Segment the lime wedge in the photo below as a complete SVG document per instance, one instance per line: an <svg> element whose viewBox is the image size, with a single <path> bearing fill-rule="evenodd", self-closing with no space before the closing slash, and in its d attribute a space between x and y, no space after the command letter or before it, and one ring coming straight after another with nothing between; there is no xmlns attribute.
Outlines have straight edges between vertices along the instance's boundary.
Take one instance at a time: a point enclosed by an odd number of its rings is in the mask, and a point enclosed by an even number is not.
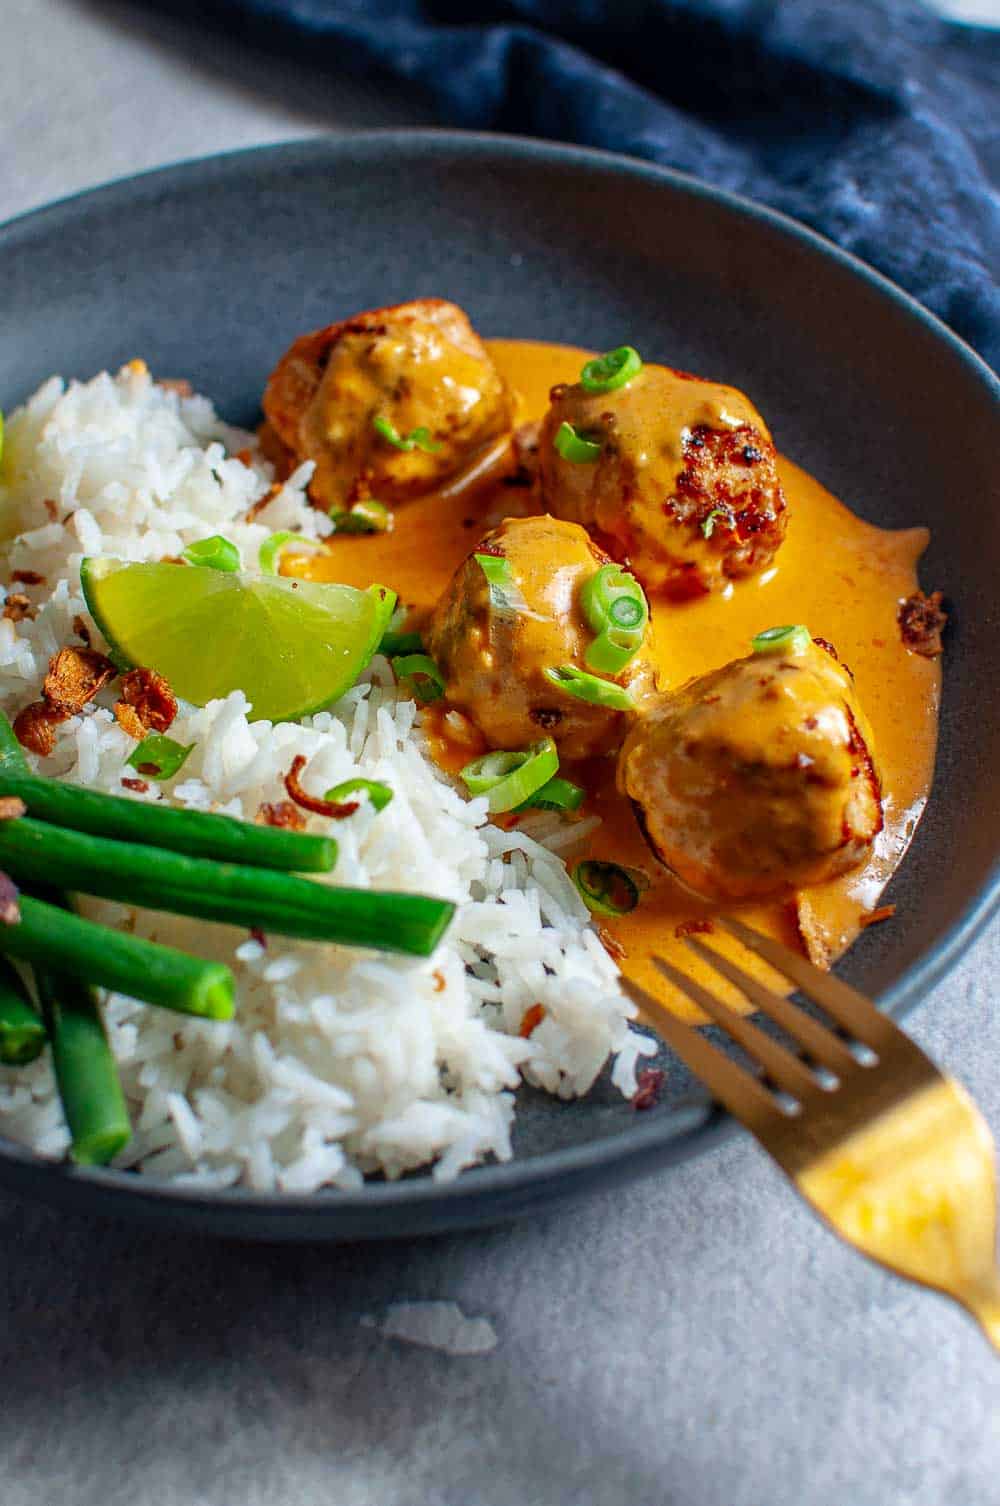
<svg viewBox="0 0 1000 1506"><path fill-rule="evenodd" d="M81 584L88 608L118 659L161 672L179 697L200 706L240 688L251 702L256 719L292 720L330 705L352 685L373 656L395 607L395 593L376 584L363 591L346 585L227 573L206 567L156 563L131 563L95 556L81 562Z"/></svg>

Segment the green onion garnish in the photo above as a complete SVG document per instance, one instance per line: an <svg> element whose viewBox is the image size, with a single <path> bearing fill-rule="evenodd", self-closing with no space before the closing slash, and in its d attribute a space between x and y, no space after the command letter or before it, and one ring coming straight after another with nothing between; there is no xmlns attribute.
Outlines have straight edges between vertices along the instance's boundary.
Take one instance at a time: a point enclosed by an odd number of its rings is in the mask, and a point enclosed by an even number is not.
<svg viewBox="0 0 1000 1506"><path fill-rule="evenodd" d="M499 814L522 806L552 779L559 767L558 755L552 738L545 738L524 751L493 751L471 762L461 770L461 776L472 796L486 794L491 814Z"/></svg>
<svg viewBox="0 0 1000 1506"><path fill-rule="evenodd" d="M329 802L342 803L348 800L350 796L358 792L366 793L372 806L377 813L383 810L391 801L394 793L391 787L382 782L358 777L347 780L327 791L323 798Z"/></svg>
<svg viewBox="0 0 1000 1506"><path fill-rule="evenodd" d="M570 664L565 664L555 668L547 668L543 671L547 679L562 691L580 700L614 710L634 710L634 703L626 690L613 682L599 678Z"/></svg>
<svg viewBox="0 0 1000 1506"><path fill-rule="evenodd" d="M555 434L554 443L556 450L563 459L573 463L586 464L594 463L599 459L602 449L602 441L592 439L568 422L564 420Z"/></svg>
<svg viewBox="0 0 1000 1506"><path fill-rule="evenodd" d="M754 636L751 641L751 647L754 654L784 653L796 655L806 652L811 642L810 634L807 627L800 625L785 625L769 628Z"/></svg>
<svg viewBox="0 0 1000 1506"><path fill-rule="evenodd" d="M388 626L379 643L378 652L388 657L424 652L424 646L421 634L414 632L404 632L403 628L411 609L406 605L401 603L396 606L390 619Z"/></svg>
<svg viewBox="0 0 1000 1506"><path fill-rule="evenodd" d="M323 547L319 541L291 531L280 531L271 535L260 547L258 562L261 572L267 574L279 574L280 558L286 547L294 543L305 546L305 552L322 552Z"/></svg>
<svg viewBox="0 0 1000 1506"><path fill-rule="evenodd" d="M733 517L727 508L718 507L713 509L703 520L701 524L701 530L703 537L707 540L711 538L714 532L716 524L716 519L722 520L731 527L733 526Z"/></svg>
<svg viewBox="0 0 1000 1506"><path fill-rule="evenodd" d="M0 409L0 460L2 460L4 444L4 418L3 411Z"/></svg>
<svg viewBox="0 0 1000 1506"><path fill-rule="evenodd" d="M488 582L492 586L509 587L512 583L512 576L510 563L507 558L483 553L478 553L473 556L481 568Z"/></svg>
<svg viewBox="0 0 1000 1506"><path fill-rule="evenodd" d="M613 625L624 629L644 630L648 619L648 607L644 593L636 578L616 564L610 564L600 568L583 583L580 594L580 605L591 631L598 635Z"/></svg>
<svg viewBox="0 0 1000 1506"><path fill-rule="evenodd" d="M618 676L623 671L634 657L642 641L642 633L609 628L594 639L585 651L585 664L600 675Z"/></svg>
<svg viewBox="0 0 1000 1506"><path fill-rule="evenodd" d="M623 595L612 601L609 610L609 617L614 627L624 630L632 631L645 626L647 614L646 604L640 593L639 597L631 595Z"/></svg>
<svg viewBox="0 0 1000 1506"><path fill-rule="evenodd" d="M414 632L396 632L388 631L383 636L378 649L379 653L391 658L403 655L422 654L424 650L424 643L421 634Z"/></svg>
<svg viewBox="0 0 1000 1506"><path fill-rule="evenodd" d="M633 347L626 345L606 353L587 362L582 369L580 381L585 390L592 393L603 393L618 389L634 378L641 371L643 364L642 359Z"/></svg>
<svg viewBox="0 0 1000 1506"><path fill-rule="evenodd" d="M488 584L491 607L498 612L515 613L521 612L527 613L527 604L513 576L509 560L503 557L478 552L474 557L482 570Z"/></svg>
<svg viewBox="0 0 1000 1506"><path fill-rule="evenodd" d="M427 654L415 653L391 659L399 688L407 695L420 702L426 704L440 699L444 693L445 682L433 660Z"/></svg>
<svg viewBox="0 0 1000 1506"><path fill-rule="evenodd" d="M233 543L221 535L214 535L193 543L182 551L183 558L191 565L203 566L227 573L234 573L240 569L241 561L239 551Z"/></svg>
<svg viewBox="0 0 1000 1506"><path fill-rule="evenodd" d="M185 746L167 736L154 734L147 737L135 747L127 762L141 774L159 781L170 779L179 772L195 744Z"/></svg>
<svg viewBox="0 0 1000 1506"><path fill-rule="evenodd" d="M594 913L607 916L618 916L628 913L635 908L639 900L639 887L629 872L618 864L588 858L578 863L572 873L573 880L587 907Z"/></svg>
<svg viewBox="0 0 1000 1506"><path fill-rule="evenodd" d="M349 511L333 511L329 515L337 533L360 534L382 533L391 531L393 526L393 515L384 504L372 498L355 503Z"/></svg>
<svg viewBox="0 0 1000 1506"><path fill-rule="evenodd" d="M401 451L409 452L416 448L428 454L436 452L441 449L441 444L433 440L429 430L426 426L415 427L407 436L401 436L395 425L386 417L380 415L373 418L373 427L380 437Z"/></svg>
<svg viewBox="0 0 1000 1506"><path fill-rule="evenodd" d="M565 811L577 811L583 803L586 793L582 786L558 776L549 780L531 797L517 809L535 809Z"/></svg>
<svg viewBox="0 0 1000 1506"><path fill-rule="evenodd" d="M601 567L582 585L580 597L581 608L589 626L596 636L586 651L585 662L589 668L600 673L615 675L620 674L641 647L649 617L648 605L642 587L631 574L614 564Z"/></svg>

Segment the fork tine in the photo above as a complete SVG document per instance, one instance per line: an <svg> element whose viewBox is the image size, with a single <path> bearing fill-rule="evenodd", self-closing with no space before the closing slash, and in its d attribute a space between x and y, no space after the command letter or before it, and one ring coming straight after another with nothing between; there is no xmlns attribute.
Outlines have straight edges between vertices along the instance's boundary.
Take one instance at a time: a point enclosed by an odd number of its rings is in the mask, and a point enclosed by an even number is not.
<svg viewBox="0 0 1000 1506"><path fill-rule="evenodd" d="M664 1002L622 975L618 985L648 1017L655 1019L658 1032L676 1054L710 1091L715 1099L754 1134L766 1135L787 1118L771 1095L754 1077L712 1045L700 1032L680 1021Z"/></svg>
<svg viewBox="0 0 1000 1506"><path fill-rule="evenodd" d="M751 950L762 957L796 984L834 1020L862 1043L877 1049L897 1034L897 1029L889 1018L878 1011L874 1004L834 975L823 971L777 942L730 916L718 916L719 923Z"/></svg>
<svg viewBox="0 0 1000 1506"><path fill-rule="evenodd" d="M769 1079L802 1102L822 1091L812 1072L784 1046L769 1037L748 1019L741 1016L690 977L654 953L650 959L661 973L695 1003L763 1068Z"/></svg>
<svg viewBox="0 0 1000 1506"><path fill-rule="evenodd" d="M721 953L691 935L683 939L707 964L742 991L745 997L797 1042L816 1061L842 1076L858 1068L858 1061L842 1040L791 1002L765 987Z"/></svg>

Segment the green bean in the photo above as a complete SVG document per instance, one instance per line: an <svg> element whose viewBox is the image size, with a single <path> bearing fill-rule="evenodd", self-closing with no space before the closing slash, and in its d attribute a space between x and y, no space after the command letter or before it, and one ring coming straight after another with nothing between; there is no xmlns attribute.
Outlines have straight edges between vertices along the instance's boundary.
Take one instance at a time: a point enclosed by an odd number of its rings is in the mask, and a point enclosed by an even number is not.
<svg viewBox="0 0 1000 1506"><path fill-rule="evenodd" d="M30 774L8 720L0 715L0 795L21 797L32 817L60 826L128 842L138 842L191 855L292 872L326 872L332 870L337 860L337 843L333 838L260 825L217 814L186 810L127 799Z"/></svg>
<svg viewBox="0 0 1000 1506"><path fill-rule="evenodd" d="M0 823L0 868L19 881L43 884L55 874L67 889L127 903L291 936L426 956L432 952L455 912L452 903L421 895L340 888L273 871L188 857L148 846L108 840L21 818Z"/></svg>
<svg viewBox="0 0 1000 1506"><path fill-rule="evenodd" d="M72 978L36 966L35 973L42 1008L51 1041L54 1072L71 1140L71 1159L82 1165L104 1165L129 1142L132 1131L116 1065L92 988Z"/></svg>
<svg viewBox="0 0 1000 1506"><path fill-rule="evenodd" d="M8 1066L23 1066L35 1060L43 1050L46 1040L46 1032L43 1022L28 1000L27 992L16 970L4 959L0 959L0 1064Z"/></svg>
<svg viewBox="0 0 1000 1506"><path fill-rule="evenodd" d="M220 963L210 963L186 955L178 950L91 922L52 903L21 894L19 923L0 925L0 951L151 1003L186 1014L224 1020L232 1018L234 1003L234 983L230 970Z"/></svg>

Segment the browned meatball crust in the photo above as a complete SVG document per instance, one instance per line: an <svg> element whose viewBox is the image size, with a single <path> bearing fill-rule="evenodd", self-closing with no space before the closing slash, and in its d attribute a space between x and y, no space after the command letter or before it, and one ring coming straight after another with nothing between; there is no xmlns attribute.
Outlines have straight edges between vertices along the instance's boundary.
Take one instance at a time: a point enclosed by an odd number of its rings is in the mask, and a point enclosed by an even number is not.
<svg viewBox="0 0 1000 1506"><path fill-rule="evenodd" d="M573 698L546 678L545 671L568 663L585 669L585 653L594 636L581 613L579 588L609 561L580 526L547 517L508 518L487 535L457 571L435 610L428 633L428 648L445 680L447 700L472 719L492 748L521 749L549 734L564 757L578 758L615 751L624 735L630 714ZM475 552L507 560L515 608L498 607ZM652 685L652 669L644 646L617 680L638 703Z"/></svg>
<svg viewBox="0 0 1000 1506"><path fill-rule="evenodd" d="M680 600L723 588L727 581L759 571L771 562L785 533L786 505L778 476L774 446L763 419L740 392L669 368L646 364L635 378L613 392L591 393L579 384L554 388L539 444L542 498L552 514L582 523L616 559L626 562L649 591ZM555 438L564 421L603 446L596 463L579 463L561 457Z"/></svg>
<svg viewBox="0 0 1000 1506"><path fill-rule="evenodd" d="M440 299L426 299L362 313L297 339L274 369L264 394L263 407L268 427L296 461L313 460L317 468L309 489L314 501L327 508L345 508L367 494L393 504L439 487L471 465L484 450L511 429L514 411L513 397L462 309ZM374 419L386 419L401 438L426 428L432 448L400 449L376 430Z"/></svg>
<svg viewBox="0 0 1000 1506"><path fill-rule="evenodd" d="M872 734L848 671L825 646L813 640L803 652L756 655L732 662L650 703L622 746L618 769L619 787L630 797L647 840L659 859L690 889L717 902L763 898L831 878L865 862L883 822L880 783L874 759Z"/></svg>

